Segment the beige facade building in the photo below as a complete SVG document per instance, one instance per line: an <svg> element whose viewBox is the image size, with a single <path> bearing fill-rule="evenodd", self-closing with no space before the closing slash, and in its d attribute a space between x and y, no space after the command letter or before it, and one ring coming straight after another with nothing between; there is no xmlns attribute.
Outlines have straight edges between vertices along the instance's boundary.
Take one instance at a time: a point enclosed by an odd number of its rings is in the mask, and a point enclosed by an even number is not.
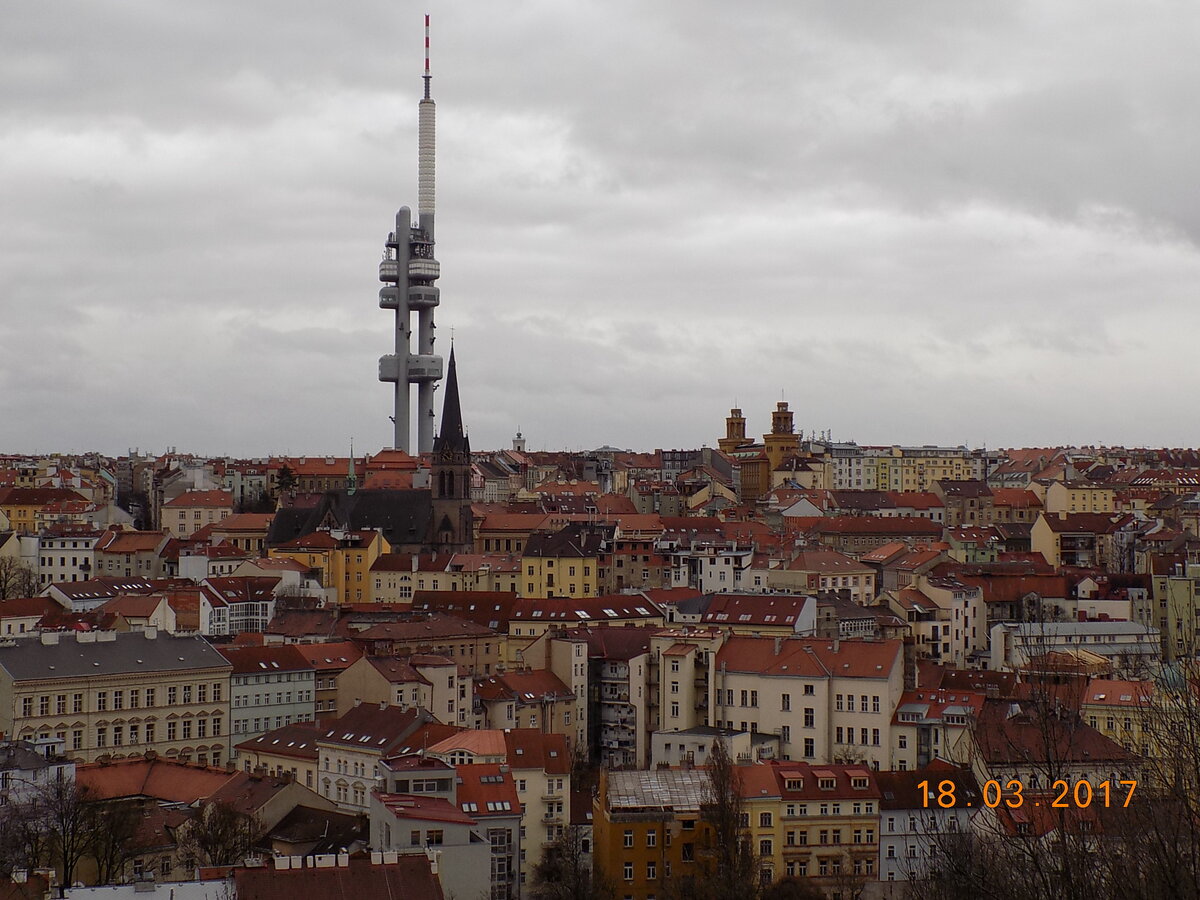
<svg viewBox="0 0 1200 900"><path fill-rule="evenodd" d="M892 713L903 690L902 641L824 640L798 637L774 639L736 636L728 638L716 654L713 666L709 725L737 730L778 734L783 758L824 763L859 763L888 768Z"/></svg>
<svg viewBox="0 0 1200 900"><path fill-rule="evenodd" d="M170 530L176 537L185 538L207 526L214 525L233 514L234 499L232 493L224 490L198 490L185 492L163 504L161 510L161 527Z"/></svg>
<svg viewBox="0 0 1200 900"><path fill-rule="evenodd" d="M53 736L65 742L65 753L80 762L140 755L151 749L163 757L219 766L229 760L230 664L200 636L176 637L149 628L136 632L43 633L40 637L0 643L0 731L22 740Z"/></svg>
<svg viewBox="0 0 1200 900"><path fill-rule="evenodd" d="M377 704L386 703L403 709L420 707L433 713L441 723L466 727L470 724L472 709L472 684L469 671L444 656L425 654L416 654L411 656L386 658L365 656L353 663L337 677L338 710L349 710L359 703Z"/></svg>

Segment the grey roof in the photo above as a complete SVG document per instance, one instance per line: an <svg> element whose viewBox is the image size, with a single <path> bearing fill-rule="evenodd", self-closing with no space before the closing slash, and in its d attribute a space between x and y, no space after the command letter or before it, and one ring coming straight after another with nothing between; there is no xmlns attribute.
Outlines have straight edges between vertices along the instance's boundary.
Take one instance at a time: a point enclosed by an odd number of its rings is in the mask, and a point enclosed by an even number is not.
<svg viewBox="0 0 1200 900"><path fill-rule="evenodd" d="M32 744L26 741L5 741L0 743L0 771L36 771L64 762L60 759L51 760L35 750Z"/></svg>
<svg viewBox="0 0 1200 900"><path fill-rule="evenodd" d="M709 794L708 774L703 770L658 769L650 771L630 771L610 772L607 777L608 792L607 799L608 807L613 813L632 812L637 810L670 808L676 811L698 810Z"/></svg>
<svg viewBox="0 0 1200 900"><path fill-rule="evenodd" d="M432 515L432 493L426 489L409 490L360 490L352 494L342 491L331 491L323 494L317 506L309 508L283 508L276 512L267 536L267 545L274 547L311 533L324 524L355 530L379 529L394 549L403 546L425 544L428 540Z"/></svg>
<svg viewBox="0 0 1200 900"><path fill-rule="evenodd" d="M161 672L202 669L230 670L230 663L200 636L173 636L159 632L153 639L139 632L93 632L57 634L58 643L45 644L37 637L0 642L0 667L15 681L24 681L85 676L98 676L136 672Z"/></svg>

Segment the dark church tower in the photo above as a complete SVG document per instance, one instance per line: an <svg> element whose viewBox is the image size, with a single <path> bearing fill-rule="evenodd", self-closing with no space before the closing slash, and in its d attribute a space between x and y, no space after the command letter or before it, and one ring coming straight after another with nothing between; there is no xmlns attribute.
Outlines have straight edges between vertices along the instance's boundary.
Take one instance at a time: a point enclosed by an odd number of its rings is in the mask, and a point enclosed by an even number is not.
<svg viewBox="0 0 1200 900"><path fill-rule="evenodd" d="M468 439L463 427L454 353L452 346L445 381L445 392L440 431L433 444L431 478L432 506L430 544L437 550L452 552L471 552L473 548L473 524L471 506L471 459Z"/></svg>

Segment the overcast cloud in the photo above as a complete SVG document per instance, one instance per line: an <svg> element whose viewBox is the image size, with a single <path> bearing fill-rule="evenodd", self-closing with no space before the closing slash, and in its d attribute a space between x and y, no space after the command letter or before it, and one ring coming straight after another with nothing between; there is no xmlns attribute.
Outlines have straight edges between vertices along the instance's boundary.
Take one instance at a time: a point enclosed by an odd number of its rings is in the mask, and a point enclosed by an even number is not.
<svg viewBox="0 0 1200 900"><path fill-rule="evenodd" d="M801 427L867 443L1196 445L1200 271L1199 5L1185 2L794 2L655 4L624 2L433 3L433 85L438 107L439 352L454 329L466 421L476 448L505 446L519 425L533 449L712 446L735 399L759 434L781 395L791 401ZM376 265L399 205L416 206L416 105L419 98L423 7L392 3L158 2L10 4L0 46L0 451L179 449L247 455L378 449L390 443L391 388L376 381L378 356L391 350L391 314L377 309Z"/></svg>

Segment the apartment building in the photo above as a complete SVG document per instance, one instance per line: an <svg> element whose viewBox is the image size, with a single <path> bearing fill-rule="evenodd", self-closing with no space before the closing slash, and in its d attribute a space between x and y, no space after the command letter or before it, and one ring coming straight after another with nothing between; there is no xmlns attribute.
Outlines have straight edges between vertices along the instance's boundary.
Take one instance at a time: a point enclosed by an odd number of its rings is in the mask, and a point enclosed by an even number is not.
<svg viewBox="0 0 1200 900"><path fill-rule="evenodd" d="M232 664L231 689L232 740L237 743L250 740L270 730L295 723L311 721L315 718L315 670L307 658L293 644L280 646L224 648L220 652Z"/></svg>
<svg viewBox="0 0 1200 900"><path fill-rule="evenodd" d="M140 755L151 749L163 757L219 766L229 759L230 663L200 636L175 637L148 628L138 632L44 632L38 637L0 641L0 732L25 740L56 738L65 743L64 753L78 762L91 762L103 756L115 758Z"/></svg>
<svg viewBox="0 0 1200 900"><path fill-rule="evenodd" d="M383 702L402 708L420 707L434 714L442 723L467 727L472 719L471 676L454 661L442 656L427 653L398 657L363 656L345 669L338 678L338 709L350 709L357 703L376 704Z"/></svg>
<svg viewBox="0 0 1200 900"><path fill-rule="evenodd" d="M892 713L903 690L902 641L835 640L731 636L716 652L711 675L710 725L741 731L762 732L779 735L782 758L816 763L855 762L878 768L888 768Z"/></svg>

